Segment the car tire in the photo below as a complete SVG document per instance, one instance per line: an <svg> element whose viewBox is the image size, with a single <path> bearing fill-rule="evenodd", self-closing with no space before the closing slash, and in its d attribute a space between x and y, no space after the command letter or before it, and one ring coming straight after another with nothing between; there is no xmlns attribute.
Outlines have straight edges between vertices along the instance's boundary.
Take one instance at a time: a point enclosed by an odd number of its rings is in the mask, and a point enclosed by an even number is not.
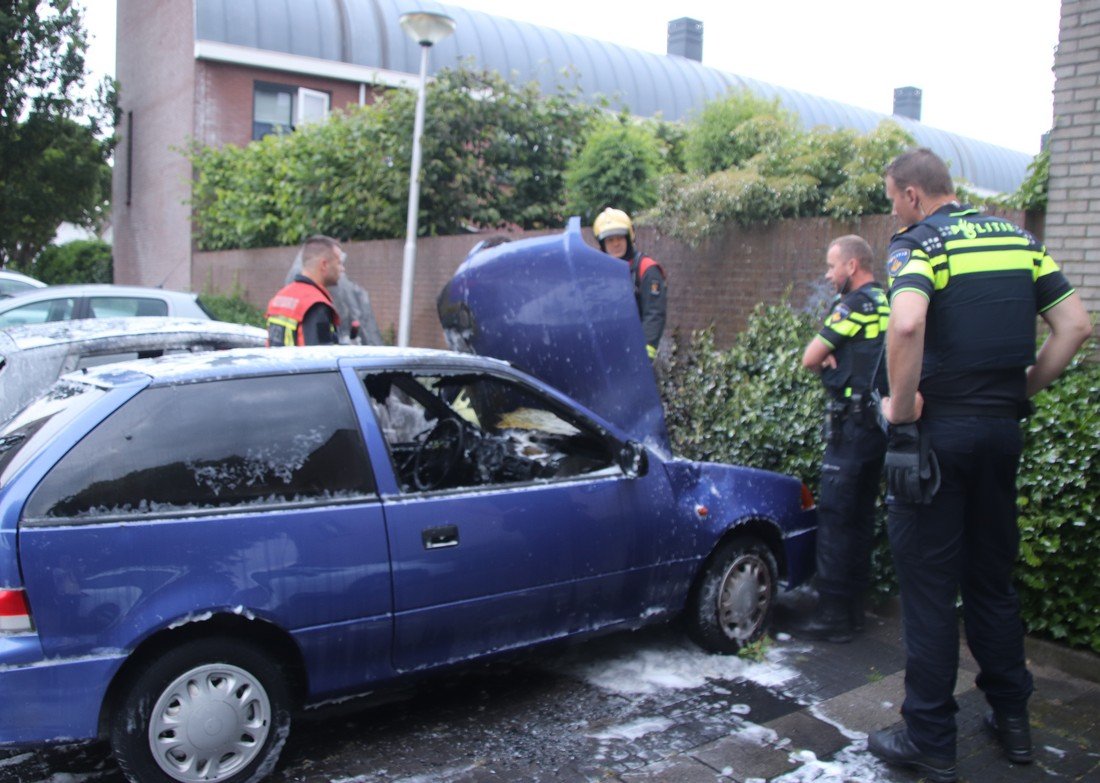
<svg viewBox="0 0 1100 783"><path fill-rule="evenodd" d="M763 542L751 537L739 536L723 542L708 560L691 593L685 619L689 636L706 651L724 654L736 654L745 646L762 637L769 623L775 602L777 579L776 562L772 552Z"/></svg>
<svg viewBox="0 0 1100 783"><path fill-rule="evenodd" d="M126 777L134 783L255 783L271 773L289 733L291 721L291 699L285 671L255 645L231 638L210 638L187 642L150 660L130 679L110 718L110 743L116 760Z"/></svg>

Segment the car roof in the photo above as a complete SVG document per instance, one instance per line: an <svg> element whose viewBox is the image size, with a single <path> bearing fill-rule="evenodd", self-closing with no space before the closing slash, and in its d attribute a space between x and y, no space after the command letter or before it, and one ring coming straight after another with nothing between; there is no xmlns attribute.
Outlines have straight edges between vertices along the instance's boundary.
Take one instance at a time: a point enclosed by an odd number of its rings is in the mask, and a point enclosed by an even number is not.
<svg viewBox="0 0 1100 783"><path fill-rule="evenodd" d="M0 303L0 309L5 309L40 300L69 297L103 296L127 296L157 298L175 301L193 301L198 297L195 293L150 287L114 285L110 284L70 284L45 287L18 293Z"/></svg>
<svg viewBox="0 0 1100 783"><path fill-rule="evenodd" d="M76 379L102 386L122 385L149 378L153 386L235 377L330 371L349 361L372 368L401 370L417 368L453 371L498 371L512 369L508 363L500 360L441 350L379 346L353 346L336 345L286 348L247 348L188 355L169 355L156 358L124 362L80 372Z"/></svg>
<svg viewBox="0 0 1100 783"><path fill-rule="evenodd" d="M29 350L43 346L66 344L95 340L106 342L116 339L126 339L130 342L146 337L152 339L157 337L183 334L225 339L262 340L267 336L264 330L252 326L202 319L155 316L98 318L50 322L9 327L1 331L16 350Z"/></svg>
<svg viewBox="0 0 1100 783"><path fill-rule="evenodd" d="M41 288L46 287L46 283L24 274L4 269L0 269L0 278L8 279L26 283L31 285L36 288Z"/></svg>

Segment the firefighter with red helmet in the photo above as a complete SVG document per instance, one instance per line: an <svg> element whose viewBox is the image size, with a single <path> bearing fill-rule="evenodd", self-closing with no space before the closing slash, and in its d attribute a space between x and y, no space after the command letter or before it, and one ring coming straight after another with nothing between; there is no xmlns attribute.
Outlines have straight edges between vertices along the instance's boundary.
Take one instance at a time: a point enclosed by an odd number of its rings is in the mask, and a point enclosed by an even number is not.
<svg viewBox="0 0 1100 783"><path fill-rule="evenodd" d="M641 320L647 347L647 354L651 360L656 359L659 343L665 326L667 302L667 280L664 272L658 263L635 248L634 243L635 232L630 217L621 210L609 207L599 214L593 224L593 230L602 251L629 263L636 302Z"/></svg>
<svg viewBox="0 0 1100 783"><path fill-rule="evenodd" d="M337 331L340 320L328 287L337 284L343 270L345 255L338 241L326 236L316 235L307 239L303 246L301 273L297 275L270 300L267 310L268 345L272 347L334 344L338 342Z"/></svg>

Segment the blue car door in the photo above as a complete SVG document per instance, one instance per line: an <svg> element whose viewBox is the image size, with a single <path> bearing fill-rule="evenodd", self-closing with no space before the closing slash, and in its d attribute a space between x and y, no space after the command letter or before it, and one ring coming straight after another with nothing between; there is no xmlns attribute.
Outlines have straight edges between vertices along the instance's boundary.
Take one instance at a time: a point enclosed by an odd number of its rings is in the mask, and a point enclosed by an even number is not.
<svg viewBox="0 0 1100 783"><path fill-rule="evenodd" d="M382 497L392 556L395 621L395 667L400 670L422 668L596 628L639 615L644 610L659 544L648 531L646 521L623 512L637 507L663 477L627 477L615 461L615 441L532 390L495 378L466 373L456 377L410 373L368 377L366 383L395 473L395 491ZM450 454L449 464L427 467L433 447ZM447 440L459 428L462 448Z"/></svg>

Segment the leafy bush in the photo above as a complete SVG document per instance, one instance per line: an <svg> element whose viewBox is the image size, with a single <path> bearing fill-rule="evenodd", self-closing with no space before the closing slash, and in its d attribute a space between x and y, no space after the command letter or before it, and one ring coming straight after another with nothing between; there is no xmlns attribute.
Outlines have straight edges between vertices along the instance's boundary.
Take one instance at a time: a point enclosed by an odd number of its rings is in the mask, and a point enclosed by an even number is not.
<svg viewBox="0 0 1100 783"><path fill-rule="evenodd" d="M724 99L707 102L697 118L689 123L684 148L684 157L687 169L690 173L706 175L741 166L763 149L780 147L797 133L797 122L794 116L779 107L778 99L770 100L759 97L747 90L733 92Z"/></svg>
<svg viewBox="0 0 1100 783"><path fill-rule="evenodd" d="M620 116L617 120L593 131L578 155L567 165L566 178L567 212L571 215L579 215L589 224L604 207L613 206L634 215L653 206L657 198L657 179L666 167L666 152L661 141L649 127L634 123L628 116Z"/></svg>
<svg viewBox="0 0 1100 783"><path fill-rule="evenodd" d="M202 293L199 298L202 305L211 313L215 320L254 326L264 328L266 324L264 312L241 297L239 291L229 294Z"/></svg>
<svg viewBox="0 0 1100 783"><path fill-rule="evenodd" d="M1100 652L1100 582L1096 577L1100 556L1100 528L1096 525L1100 498L1100 414L1095 401L1100 398L1100 363L1082 361L1075 364L1051 387L1035 397L1036 411L1025 423L1025 449L1018 478L1022 563L1018 571L1023 614L1030 628L1064 641Z"/></svg>
<svg viewBox="0 0 1100 783"><path fill-rule="evenodd" d="M202 250L295 245L314 232L350 239L390 238L404 236L416 92L400 89L380 96L376 103L335 112L326 122L305 126L289 134L268 136L245 147L193 148L188 152L195 171L192 201L199 245ZM494 73L460 69L443 71L429 84L422 152L420 230L427 235L460 233L471 227L517 226L527 229L561 225L564 219L564 174L567 162L582 142L598 108L573 102L569 91L545 97L534 84L516 88Z"/></svg>
<svg viewBox="0 0 1100 783"><path fill-rule="evenodd" d="M821 325L818 314L796 312L788 305L758 305L747 328L728 351L716 348L711 331L696 332L686 343L675 342L661 389L674 451L691 459L731 462L787 473L802 479L816 494L824 446L819 432L824 400L819 379L800 368L801 349ZM1100 652L1100 585L1095 576L1100 557L1100 529L1096 525L1096 510L1100 505L1100 414L1094 401L1100 397L1100 363L1077 362L1051 388L1036 396L1037 413L1025 422L1026 445L1018 476L1022 557L1016 571L1024 619L1030 630ZM872 563L874 589L882 594L896 589L885 532L885 506L880 504Z"/></svg>
<svg viewBox="0 0 1100 783"><path fill-rule="evenodd" d="M49 245L42 250L32 263L15 267L20 271L36 278L50 285L100 283L111 283L113 279L113 253L111 245L101 240L76 240L60 245Z"/></svg>
<svg viewBox="0 0 1100 783"><path fill-rule="evenodd" d="M732 222L742 226L765 225L781 218L822 215L843 219L863 214L888 212L890 208L883 186L882 172L891 159L913 144L910 136L889 120L866 135L820 127L807 132L799 129L791 115L778 108L778 104L739 93L722 102L708 104L699 120L688 128L684 154L693 176L672 175L662 181L658 205L646 218L671 235L694 245Z"/></svg>
<svg viewBox="0 0 1100 783"><path fill-rule="evenodd" d="M1041 151L1031 162L1028 167L1028 175L1015 193L1007 199L1008 206L1026 210L1045 210L1048 202L1048 188L1050 161L1050 150L1048 148Z"/></svg>

